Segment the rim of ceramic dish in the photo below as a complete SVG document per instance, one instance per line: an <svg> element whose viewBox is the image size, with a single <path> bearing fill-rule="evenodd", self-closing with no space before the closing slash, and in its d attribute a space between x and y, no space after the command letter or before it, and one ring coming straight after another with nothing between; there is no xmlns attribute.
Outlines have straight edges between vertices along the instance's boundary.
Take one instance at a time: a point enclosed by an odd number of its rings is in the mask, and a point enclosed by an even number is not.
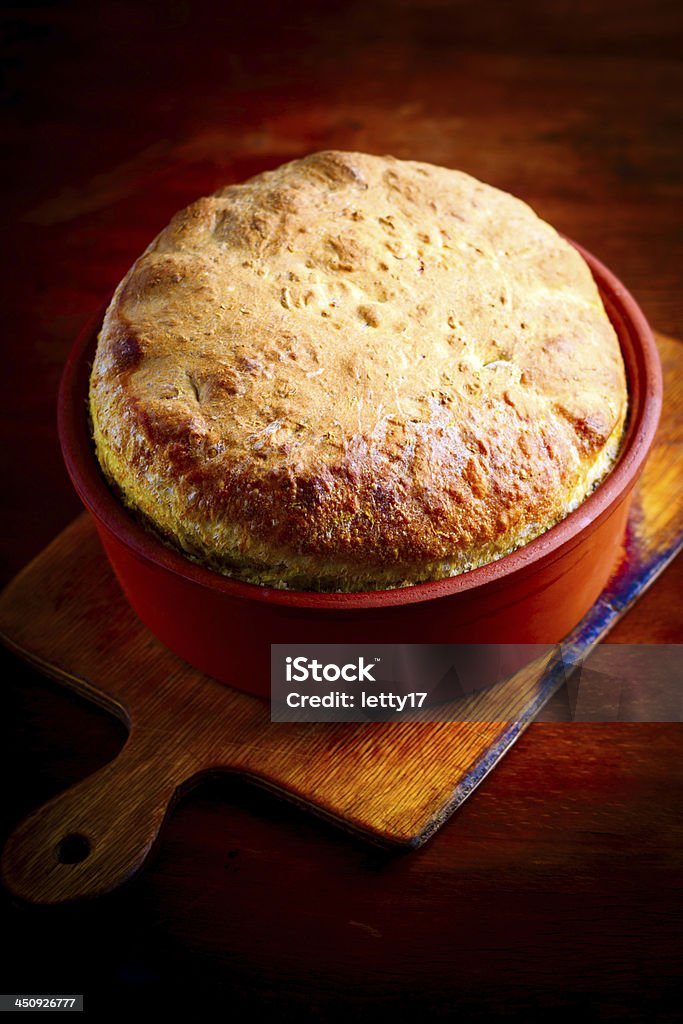
<svg viewBox="0 0 683 1024"><path fill-rule="evenodd" d="M166 544L139 523L110 490L100 470L89 431L87 398L90 371L105 306L84 328L71 350L61 377L58 404L58 429L63 455L71 480L84 505L106 530L142 560L180 576L193 583L234 598L321 610L377 608L429 601L498 582L504 583L521 571L551 564L581 541L583 531L603 520L635 484L655 436L661 406L662 382L658 353L649 325L633 297L609 269L577 243L571 242L586 260L599 289L605 308L618 336L625 364L629 394L629 419L619 458L606 478L574 511L534 540L499 559L459 575L393 589L331 593L280 589L239 581L197 564Z"/></svg>

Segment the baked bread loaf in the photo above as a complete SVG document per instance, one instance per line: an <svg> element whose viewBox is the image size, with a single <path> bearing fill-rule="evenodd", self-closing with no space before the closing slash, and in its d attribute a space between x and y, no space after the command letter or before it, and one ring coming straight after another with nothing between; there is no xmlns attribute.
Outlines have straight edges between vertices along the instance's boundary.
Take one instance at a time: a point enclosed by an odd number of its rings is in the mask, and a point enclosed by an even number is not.
<svg viewBox="0 0 683 1024"><path fill-rule="evenodd" d="M620 346L584 259L524 203L465 174L427 164L347 152L321 152L202 198L175 216L128 272L107 310L92 371L90 407L97 458L119 497L162 537L207 567L253 583L296 589L346 591L396 587L460 573L509 553L551 527L582 502L611 467L619 448L628 405Z"/></svg>

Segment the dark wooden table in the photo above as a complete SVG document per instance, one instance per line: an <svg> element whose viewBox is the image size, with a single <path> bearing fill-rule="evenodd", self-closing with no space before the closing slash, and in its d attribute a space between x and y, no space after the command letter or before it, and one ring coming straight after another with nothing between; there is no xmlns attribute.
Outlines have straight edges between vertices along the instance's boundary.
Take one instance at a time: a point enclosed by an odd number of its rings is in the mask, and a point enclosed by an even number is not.
<svg viewBox="0 0 683 1024"><path fill-rule="evenodd" d="M4 15L9 180L4 190L5 268L2 428L4 499L0 547L8 579L80 510L61 463L54 425L54 397L59 371L73 336L172 213L199 194L317 148L355 148L456 166L528 200L540 214L602 258L633 291L655 329L675 337L681 332L681 15L674 1L468 4L449 0L254 4L66 3L13 9ZM679 725L535 725L531 729L452 821L419 853L398 856L368 847L232 779L208 784L177 807L150 869L121 891L91 905L36 911L2 896L6 949L0 970L2 992L85 992L89 1011L117 1005L180 1006L229 1014L263 1009L282 1017L337 1019L382 1014L488 1020L505 1014L531 1020L561 1009L598 1019L678 1021L675 993L680 970L682 733ZM121 726L4 654L2 839L30 809L106 762L124 742ZM614 632L625 642L680 642L683 564L679 558Z"/></svg>

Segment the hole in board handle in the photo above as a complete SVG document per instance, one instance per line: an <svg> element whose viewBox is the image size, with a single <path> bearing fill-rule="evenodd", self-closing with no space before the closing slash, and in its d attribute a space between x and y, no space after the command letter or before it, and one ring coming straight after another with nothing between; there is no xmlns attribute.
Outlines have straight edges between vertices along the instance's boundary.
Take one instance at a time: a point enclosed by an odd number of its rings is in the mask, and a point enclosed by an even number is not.
<svg viewBox="0 0 683 1024"><path fill-rule="evenodd" d="M91 845L87 837L77 833L73 833L64 837L55 847L55 855L58 862L64 864L74 864L79 863L86 859L91 850Z"/></svg>

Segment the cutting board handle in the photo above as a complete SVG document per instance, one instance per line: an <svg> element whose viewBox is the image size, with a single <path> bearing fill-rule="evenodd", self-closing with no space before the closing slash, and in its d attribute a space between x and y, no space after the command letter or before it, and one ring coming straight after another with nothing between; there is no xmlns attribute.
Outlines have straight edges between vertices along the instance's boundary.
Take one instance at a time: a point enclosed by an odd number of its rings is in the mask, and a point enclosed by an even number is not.
<svg viewBox="0 0 683 1024"><path fill-rule="evenodd" d="M3 852L2 870L5 883L16 896L34 903L51 904L97 896L112 890L135 874L145 861L177 792L186 777L179 774L185 766L178 764L177 755L164 757L158 734L133 730L118 757L94 774L53 799L24 820L9 839Z"/></svg>

